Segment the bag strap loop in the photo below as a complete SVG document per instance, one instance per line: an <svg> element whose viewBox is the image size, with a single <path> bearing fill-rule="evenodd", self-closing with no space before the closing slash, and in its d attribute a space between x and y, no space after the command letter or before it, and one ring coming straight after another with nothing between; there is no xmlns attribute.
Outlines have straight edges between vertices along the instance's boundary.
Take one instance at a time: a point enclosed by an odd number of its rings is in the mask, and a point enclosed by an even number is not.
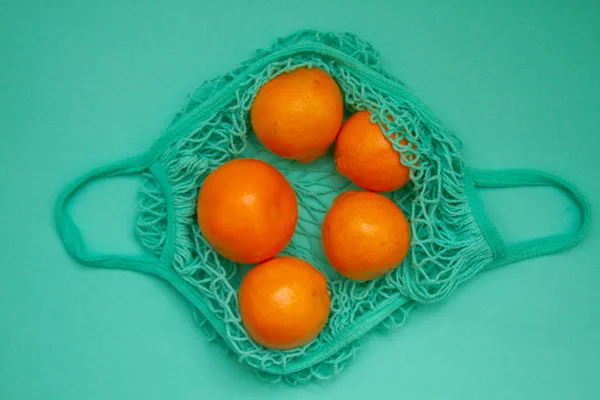
<svg viewBox="0 0 600 400"><path fill-rule="evenodd" d="M496 170L486 170L472 169L467 171L467 175L472 181L474 187L483 188L504 188L537 187L541 186L554 187L567 194L578 210L578 227L573 231L560 233L539 238L512 243L505 243L498 233L496 229L486 216L481 203L476 204L473 211L483 227L484 233L494 253L496 261L487 268L492 268L526 259L564 251L578 244L584 237L589 225L591 217L591 209L589 203L583 193L574 185L559 177L545 172L531 169Z"/></svg>
<svg viewBox="0 0 600 400"><path fill-rule="evenodd" d="M74 221L68 209L69 204L75 194L91 182L96 180L119 176L136 175L149 168L153 160L145 154L92 170L70 183L59 195L54 208L55 218L59 234L67 251L74 259L83 264L94 267L130 269L148 273L155 274L157 267L164 268L162 262L157 258L146 256L128 256L112 254L97 254L90 251L86 245L80 230Z"/></svg>

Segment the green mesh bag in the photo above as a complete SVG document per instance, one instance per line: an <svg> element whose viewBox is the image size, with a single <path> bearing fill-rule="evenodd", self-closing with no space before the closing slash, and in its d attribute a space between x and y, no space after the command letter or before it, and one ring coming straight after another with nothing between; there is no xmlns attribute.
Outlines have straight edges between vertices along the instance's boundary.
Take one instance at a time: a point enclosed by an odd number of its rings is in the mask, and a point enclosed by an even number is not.
<svg viewBox="0 0 600 400"><path fill-rule="evenodd" d="M59 196L55 210L58 229L68 252L81 263L96 267L130 269L154 275L168 282L193 304L196 321L208 337L224 344L240 362L254 369L265 379L293 384L335 376L356 354L359 347L357 340L371 330L390 330L403 324L414 305L442 301L461 284L481 271L527 258L565 250L582 239L590 217L590 209L583 195L566 181L546 173L530 170L481 171L466 168L461 155L461 144L401 82L382 69L379 55L370 45L354 35L302 31L278 40L267 50L258 50L254 56L226 75L206 82L197 89L157 142L144 154L94 170L73 182ZM412 242L409 254L401 266L376 280L357 282L343 278L328 265L320 241L321 221L336 195L354 186L337 172L330 154L312 163L302 164L272 155L259 144L251 130L248 111L260 86L276 76L299 67L319 67L335 78L343 93L347 115L360 110L368 109L411 171L411 183L388 196L403 210L411 225ZM299 218L294 237L283 253L305 259L326 274L331 295L331 313L325 328L315 340L303 347L284 351L266 349L252 341L243 328L238 310L237 293L241 277L240 266L217 255L202 237L196 222L197 194L207 173L236 156L260 158L274 165L287 177L296 193L299 205ZM80 233L69 214L67 206L74 193L94 179L126 174L143 174L136 233L149 255L142 257L92 254L85 246ZM579 224L575 231L518 243L505 243L487 217L476 191L477 187L543 186L556 186L570 196L579 211Z"/></svg>

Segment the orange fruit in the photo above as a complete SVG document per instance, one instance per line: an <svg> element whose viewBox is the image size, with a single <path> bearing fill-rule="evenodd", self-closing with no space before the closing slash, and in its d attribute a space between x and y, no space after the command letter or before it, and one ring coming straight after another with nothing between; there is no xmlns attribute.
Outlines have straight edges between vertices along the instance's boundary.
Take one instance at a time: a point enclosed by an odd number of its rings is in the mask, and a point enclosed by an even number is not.
<svg viewBox="0 0 600 400"><path fill-rule="evenodd" d="M318 335L325 325L330 311L330 299L325 276L306 261L293 257L278 257L252 268L242 281L239 291L239 308L243 324L251 339L266 347L276 349L289 349L309 343Z"/></svg>
<svg viewBox="0 0 600 400"><path fill-rule="evenodd" d="M325 216L322 227L322 240L326 257L334 268L341 274L350 279L362 281L376 278L397 267L404 259L408 252L410 244L410 227L403 213L395 203L381 194L371 192L349 191L338 196Z"/></svg>
<svg viewBox="0 0 600 400"><path fill-rule="evenodd" d="M341 91L333 78L319 68L298 68L290 72L282 73L262 86L258 92L251 107L250 114L252 127L261 143L272 152L282 157L293 159L303 162L309 162L324 155L335 139L341 127L343 115L343 100Z"/></svg>
<svg viewBox="0 0 600 400"><path fill-rule="evenodd" d="M409 168L402 164L400 160L400 155L385 136L379 125L371 122L371 114L367 111L359 111L351 116L342 127L336 142L335 155L335 161L338 172L349 179L359 187L376 192L385 192L399 189L409 181ZM402 139L401 144L407 144L407 139Z"/></svg>
<svg viewBox="0 0 600 400"><path fill-rule="evenodd" d="M224 163L209 174L202 184L198 199L198 223L201 231L208 243L221 255L236 262L250 264L265 261L277 255L290 242L296 226L298 214L298 207L294 191L284 176L274 167L260 160L247 158L234 160Z"/></svg>

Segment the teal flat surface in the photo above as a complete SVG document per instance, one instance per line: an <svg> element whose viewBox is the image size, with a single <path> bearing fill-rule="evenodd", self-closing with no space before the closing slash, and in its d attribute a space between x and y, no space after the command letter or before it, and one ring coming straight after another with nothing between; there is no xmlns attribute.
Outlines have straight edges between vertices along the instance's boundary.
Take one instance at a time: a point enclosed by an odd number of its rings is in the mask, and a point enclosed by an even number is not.
<svg viewBox="0 0 600 400"><path fill-rule="evenodd" d="M595 220L584 242L566 253L522 262L484 273L463 286L444 303L415 310L407 325L391 333L369 335L355 361L334 381L292 388L260 382L253 373L227 356L222 347L207 342L194 324L189 306L161 281L132 272L93 270L76 264L66 254L53 226L52 206L60 190L75 177L92 168L144 151L153 143L190 92L204 79L222 74L277 37L301 28L354 32L372 43L382 55L388 71L402 79L464 141L467 164L483 168L536 168L557 174L577 184L588 196L596 216L600 199L599 167L600 97L600 5L596 2L459 2L424 5L400 2L326 4L322 2L233 4L205 2L129 4L106 2L96 5L73 1L50 5L22 2L0 2L0 250L0 399L259 398L287 396L292 399L399 397L410 399L597 398L600 394L600 339L599 242ZM554 189L538 189L483 190L482 198L503 237L521 241L573 228L577 209ZM140 252L131 233L135 192L140 181L126 179L97 184L77 198L74 216L97 251Z"/></svg>

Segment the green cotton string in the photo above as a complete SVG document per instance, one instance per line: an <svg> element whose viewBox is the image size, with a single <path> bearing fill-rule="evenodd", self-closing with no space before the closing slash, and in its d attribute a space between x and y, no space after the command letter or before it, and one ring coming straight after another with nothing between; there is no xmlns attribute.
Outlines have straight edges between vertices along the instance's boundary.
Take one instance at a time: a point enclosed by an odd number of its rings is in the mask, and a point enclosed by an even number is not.
<svg viewBox="0 0 600 400"><path fill-rule="evenodd" d="M209 338L223 343L238 361L256 370L263 379L291 384L334 377L357 354L359 338L374 329L389 330L402 325L415 304L439 302L451 294L459 285L485 269L531 257L565 250L582 239L589 220L589 206L580 192L565 181L536 171L477 171L466 168L461 155L461 144L402 83L381 68L379 56L371 46L354 35L302 31L278 40L270 49L257 51L255 56L224 76L206 82L196 90L163 135L146 154L91 172L67 187L60 196L55 210L59 231L69 253L80 262L91 266L132 269L155 275L167 281L194 305L196 322ZM263 84L278 75L300 67L320 68L333 77L342 90L347 115L366 109L401 156L401 162L410 168L411 182L400 190L387 194L405 213L411 226L411 248L402 265L380 278L365 282L351 281L338 274L328 263L321 245L321 223L334 198L342 192L357 188L336 172L331 153L307 165L280 158L267 151L251 132L249 113L254 97ZM221 164L236 157L255 157L269 162L282 172L295 190L299 206L298 224L292 240L283 253L304 259L326 274L331 295L331 313L325 328L315 340L305 346L285 351L267 349L251 341L242 324L238 309L237 291L241 278L241 266L218 255L203 238L196 221L198 191L207 175ZM102 256L90 254L66 209L72 195L91 180L103 177L142 173L144 177L140 192L136 234L151 257ZM476 187L514 187L527 185L554 185L565 191L579 208L581 220L577 231L523 243L505 244L487 217L476 192Z"/></svg>
<svg viewBox="0 0 600 400"><path fill-rule="evenodd" d="M322 378L332 376L355 354L357 346L354 341L335 346L347 329L358 330L375 327L373 322L366 324L384 303L392 303L398 311L383 318L381 326L390 329L404 322L413 302L435 302L447 296L456 286L492 260L492 254L470 210L463 184L464 169L456 138L443 129L426 108L413 101L412 96L395 97L368 84L362 74L337 59L307 51L271 60L264 67L253 69L252 65L292 46L312 44L337 49L344 56L360 60L372 75L380 76L379 57L369 45L354 36L303 32L280 40L269 51L259 51L255 58L229 74L204 84L192 95L189 103L172 124L175 131L181 123L217 98L227 98L209 118L199 121L180 138L169 145L160 159L169 179L174 205L176 225L176 244L173 267L184 279L204 295L211 311L225 322L227 338L239 360L263 371L263 376L294 383L315 377ZM380 124L411 170L412 185L390 195L411 221L413 241L411 251L404 266L379 279L365 283L350 281L338 275L328 264L321 247L320 234L321 222L335 195L354 188L350 182L338 174L330 155L307 165L275 157L262 147L251 132L249 111L256 93L264 83L278 75L300 67L320 68L332 76L341 88L348 114L365 109L372 113L373 121ZM288 178L297 195L300 210L298 226L294 238L284 253L301 257L326 273L332 295L331 316L322 334L308 346L284 352L269 350L257 345L248 338L239 318L236 290L240 280L236 273L236 265L215 254L202 237L196 224L196 197L203 180L210 171L229 159L242 156L259 158L270 162ZM158 186L148 173L140 201L143 205L138 222L138 234L148 250L159 251L165 239L161 231L145 228L165 224L167 211ZM210 326L201 315L196 315L204 329L210 331ZM339 346L335 353L323 349ZM274 375L270 371L287 372ZM405 87L394 80L395 86ZM220 336L209 333L214 339Z"/></svg>

